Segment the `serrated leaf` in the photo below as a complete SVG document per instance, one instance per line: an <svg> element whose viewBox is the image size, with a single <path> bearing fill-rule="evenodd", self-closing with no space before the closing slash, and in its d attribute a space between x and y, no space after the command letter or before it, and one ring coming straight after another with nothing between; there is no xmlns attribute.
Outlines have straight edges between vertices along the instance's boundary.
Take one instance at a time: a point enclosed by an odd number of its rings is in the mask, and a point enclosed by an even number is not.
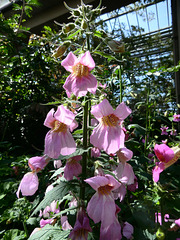
<svg viewBox="0 0 180 240"><path fill-rule="evenodd" d="M55 177L59 175L63 172L64 172L64 167L63 167L61 168L60 168L54 172L55 173L51 176L50 180Z"/></svg>
<svg viewBox="0 0 180 240"><path fill-rule="evenodd" d="M51 225L47 224L47 225L32 235L29 239L30 240L37 240L41 239L42 240L49 240L47 239L56 240L54 239L59 240L64 240L68 238L70 232L69 230L63 231L58 227L55 227Z"/></svg>
<svg viewBox="0 0 180 240"><path fill-rule="evenodd" d="M69 191L70 190L70 186L68 182L60 182L60 184L55 187L50 191L46 194L44 198L33 212L32 215L36 214L36 213L42 209L43 209L47 206L48 206L55 200L59 200L65 196Z"/></svg>

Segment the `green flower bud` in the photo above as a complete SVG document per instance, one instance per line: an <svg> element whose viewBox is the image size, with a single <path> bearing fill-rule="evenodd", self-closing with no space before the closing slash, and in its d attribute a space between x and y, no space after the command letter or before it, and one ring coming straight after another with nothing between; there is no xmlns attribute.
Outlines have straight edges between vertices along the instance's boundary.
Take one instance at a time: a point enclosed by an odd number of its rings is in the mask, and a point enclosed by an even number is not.
<svg viewBox="0 0 180 240"><path fill-rule="evenodd" d="M125 46L123 42L113 40L109 40L111 41L108 41L108 45L111 50L116 53L121 53L125 52Z"/></svg>
<svg viewBox="0 0 180 240"><path fill-rule="evenodd" d="M70 24L66 24L65 27L64 25L62 29L63 33L66 33L64 34L68 33L75 28L75 24L73 23L68 23Z"/></svg>
<svg viewBox="0 0 180 240"><path fill-rule="evenodd" d="M69 46L70 46L71 42L69 41L67 41L65 42L56 49L52 56L56 58L61 57L66 51Z"/></svg>
<svg viewBox="0 0 180 240"><path fill-rule="evenodd" d="M157 232L156 231L156 236L158 240L164 240L165 239L165 235L163 231L159 228Z"/></svg>

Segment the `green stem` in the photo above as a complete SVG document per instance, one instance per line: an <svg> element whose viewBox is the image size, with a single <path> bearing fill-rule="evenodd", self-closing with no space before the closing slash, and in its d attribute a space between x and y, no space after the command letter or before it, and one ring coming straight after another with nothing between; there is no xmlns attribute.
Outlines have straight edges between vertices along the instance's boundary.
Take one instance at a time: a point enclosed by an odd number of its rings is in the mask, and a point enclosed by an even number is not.
<svg viewBox="0 0 180 240"><path fill-rule="evenodd" d="M23 221L23 225L25 233L26 233L26 237L28 237L29 236L26 225L25 221Z"/></svg>
<svg viewBox="0 0 180 240"><path fill-rule="evenodd" d="M149 127L149 123L148 125L149 121L149 116L150 118L149 113L149 100L150 88L150 84L148 84L147 94L146 105L146 128L145 139L144 150L144 154L146 154L147 145L148 139Z"/></svg>
<svg viewBox="0 0 180 240"><path fill-rule="evenodd" d="M119 74L120 88L120 104L122 101L122 97L123 99L122 92L122 78L121 69L121 65L119 65Z"/></svg>
<svg viewBox="0 0 180 240"><path fill-rule="evenodd" d="M80 198L83 202L85 199L85 183L84 181L86 177L87 163L87 152L85 152L83 153L82 164L82 174L81 183L80 194ZM88 102L86 98L84 109L83 118L83 148L86 149L87 149L87 141L88 133L87 135L88 123Z"/></svg>

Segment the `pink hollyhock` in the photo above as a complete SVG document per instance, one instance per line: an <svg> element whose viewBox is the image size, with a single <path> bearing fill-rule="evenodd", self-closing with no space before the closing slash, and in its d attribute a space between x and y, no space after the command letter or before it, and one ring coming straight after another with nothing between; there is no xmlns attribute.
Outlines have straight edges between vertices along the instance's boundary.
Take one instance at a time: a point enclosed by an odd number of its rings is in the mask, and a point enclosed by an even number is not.
<svg viewBox="0 0 180 240"><path fill-rule="evenodd" d="M160 173L164 171L165 167L164 163L162 162L158 162L160 163L156 163L155 169L154 167L152 171L153 176L153 180L154 182L158 182L159 181Z"/></svg>
<svg viewBox="0 0 180 240"><path fill-rule="evenodd" d="M121 184L114 192L113 190L114 196L114 198L117 199L119 198L121 202L124 198L126 193L126 187L124 186L134 184L134 182L135 176L131 165L127 163L124 164L120 162L118 166L113 172L115 174L116 178L118 178L121 183Z"/></svg>
<svg viewBox="0 0 180 240"><path fill-rule="evenodd" d="M161 132L162 130L161 135L168 135L167 131L169 127L163 126L160 128Z"/></svg>
<svg viewBox="0 0 180 240"><path fill-rule="evenodd" d="M82 158L82 156L76 156L74 157L73 157L67 160L64 170L64 175L65 179L69 181L70 180L72 180L75 175L77 177L80 173L81 175L82 170L82 167L79 162Z"/></svg>
<svg viewBox="0 0 180 240"><path fill-rule="evenodd" d="M43 213L40 209L40 213L39 216L44 216L42 217L47 218L51 216L51 214L55 214L60 212L59 205L58 207L58 202L54 200L50 205L51 206L47 206L43 211Z"/></svg>
<svg viewBox="0 0 180 240"><path fill-rule="evenodd" d="M137 188L138 190L138 181L136 176L135 175L134 182L134 183L127 186L127 189L130 191L135 192L136 190Z"/></svg>
<svg viewBox="0 0 180 240"><path fill-rule="evenodd" d="M115 215L116 209L115 203L112 191L117 189L120 185L120 184L113 176L109 175L104 175L106 176L97 176L89 178L85 180L96 192L92 197L89 202L87 208L87 212L90 218L96 223L100 222L101 220L102 227L105 228L113 223L115 219Z"/></svg>
<svg viewBox="0 0 180 240"><path fill-rule="evenodd" d="M172 129L170 133L170 135L175 136L177 135L177 130L176 129Z"/></svg>
<svg viewBox="0 0 180 240"><path fill-rule="evenodd" d="M133 152L125 147L124 148L120 148L117 152L118 159L123 163L125 163L125 162L130 160L133 156Z"/></svg>
<svg viewBox="0 0 180 240"><path fill-rule="evenodd" d="M74 130L77 126L77 122L75 120L75 116L71 111L67 109L62 105L60 106L59 106L56 112L52 108L48 113L44 123L45 126L51 128L51 130L46 134L45 141L45 154L52 158L58 158L60 154L63 155L69 155L76 151L76 144L70 132Z"/></svg>
<svg viewBox="0 0 180 240"><path fill-rule="evenodd" d="M61 64L65 69L71 73L66 80L63 86L63 87L66 91L68 97L70 97L72 93L77 97L81 97L86 95L88 91L93 94L97 93L96 92L97 86L97 79L89 72L95 67L95 63L91 56L89 51L83 54L79 60L71 51L67 56L64 60L63 60Z"/></svg>
<svg viewBox="0 0 180 240"><path fill-rule="evenodd" d="M127 222L124 223L123 232L123 236L127 238L127 239L131 239L132 237L132 233L133 235L134 230L133 226Z"/></svg>
<svg viewBox="0 0 180 240"><path fill-rule="evenodd" d="M179 219L175 220L175 224L179 226L180 228L180 217Z"/></svg>
<svg viewBox="0 0 180 240"><path fill-rule="evenodd" d="M174 118L173 121L176 122L180 122L180 114L177 114L173 115L173 117Z"/></svg>
<svg viewBox="0 0 180 240"><path fill-rule="evenodd" d="M21 181L17 191L16 194L19 199L19 194L21 190L22 195L25 196L31 196L37 191L38 187L39 184L38 179L36 172L29 172L25 174Z"/></svg>
<svg viewBox="0 0 180 240"><path fill-rule="evenodd" d="M154 148L154 151L156 155L160 162L162 162L166 163L170 161L174 156L174 151L165 144L159 144L161 145L156 144Z"/></svg>
<svg viewBox="0 0 180 240"><path fill-rule="evenodd" d="M55 160L54 162L54 166L55 168L59 168L63 165L62 164L61 160Z"/></svg>
<svg viewBox="0 0 180 240"><path fill-rule="evenodd" d="M88 232L92 232L92 230L89 224L89 220L84 210L83 209L79 209L81 210L77 213L77 216L76 221L74 227L69 236L68 239L75 240L87 240L88 236Z"/></svg>
<svg viewBox="0 0 180 240"><path fill-rule="evenodd" d="M103 86L102 83L99 82L99 87L100 87L104 89L105 89L107 85L106 82Z"/></svg>
<svg viewBox="0 0 180 240"><path fill-rule="evenodd" d="M121 123L131 112L131 110L122 102L114 111L107 99L104 99L100 104L93 106L91 112L99 122L98 126L95 127L90 137L90 141L93 145L101 150L103 149L105 151L109 154L112 153L116 153L119 149L124 147L124 139L125 135L123 129L122 131Z"/></svg>
<svg viewBox="0 0 180 240"><path fill-rule="evenodd" d="M35 171L36 173L43 169L48 163L50 159L51 158L49 158L45 156L41 157L35 156L37 157L33 157L28 160L28 164L32 171Z"/></svg>
<svg viewBox="0 0 180 240"><path fill-rule="evenodd" d="M45 225L54 223L54 219L52 218L50 219L45 219L47 220L41 219L40 222L40 226L42 229Z"/></svg>
<svg viewBox="0 0 180 240"><path fill-rule="evenodd" d="M101 156L101 152L98 148L94 147L92 148L91 149L91 157L97 158Z"/></svg>
<svg viewBox="0 0 180 240"><path fill-rule="evenodd" d="M69 223L67 217L68 216L61 216L61 221L62 229L65 230L71 230L72 228L72 227Z"/></svg>
<svg viewBox="0 0 180 240"><path fill-rule="evenodd" d="M155 222L160 224L161 226L162 224L162 218L161 213L157 213L156 211L155 216ZM169 216L169 214L165 214L164 217L164 221L167 222L168 222Z"/></svg>
<svg viewBox="0 0 180 240"><path fill-rule="evenodd" d="M100 234L100 240L111 240L109 239L116 240L120 240L122 239L121 230L121 226L118 220L118 219L117 215L120 210L120 209L116 204L116 216L114 221L111 225L106 227L107 228L103 228L101 225Z"/></svg>

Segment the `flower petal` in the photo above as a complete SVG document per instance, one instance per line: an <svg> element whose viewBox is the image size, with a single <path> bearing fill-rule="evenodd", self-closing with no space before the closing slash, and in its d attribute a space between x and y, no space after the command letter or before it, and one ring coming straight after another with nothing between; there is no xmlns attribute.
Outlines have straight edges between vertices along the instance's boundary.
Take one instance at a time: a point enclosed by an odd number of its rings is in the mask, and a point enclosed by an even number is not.
<svg viewBox="0 0 180 240"><path fill-rule="evenodd" d="M54 115L54 118L60 122L65 124L69 126L71 125L75 118L75 115L68 109L66 109L63 105L59 105L61 106L58 106L57 110Z"/></svg>
<svg viewBox="0 0 180 240"><path fill-rule="evenodd" d="M91 110L92 108L91 112L95 117L97 119L100 121L100 120L103 116L107 116L114 113L114 111L112 107L107 99L104 99L102 102L97 105L93 106L92 106Z"/></svg>
<svg viewBox="0 0 180 240"><path fill-rule="evenodd" d="M124 120L126 118L131 114L132 111L128 106L127 107L123 101L122 103L118 105L118 106L114 112L114 113L120 120Z"/></svg>
<svg viewBox="0 0 180 240"><path fill-rule="evenodd" d="M26 173L22 179L19 186L18 190L16 194L19 199L19 192L21 191L23 196L31 196L37 191L39 183L38 180L37 174L32 172L28 172L30 173Z"/></svg>
<svg viewBox="0 0 180 240"><path fill-rule="evenodd" d="M71 51L67 56L61 63L62 66L68 71L72 73L73 72L72 67L78 63L78 59Z"/></svg>
<svg viewBox="0 0 180 240"><path fill-rule="evenodd" d="M107 177L103 176L94 176L96 177L92 177L85 180L84 181L88 183L93 189L97 191L99 187L104 186L108 184L109 184L109 179Z"/></svg>
<svg viewBox="0 0 180 240"><path fill-rule="evenodd" d="M81 63L83 65L88 67L90 71L95 67L95 63L89 51L85 52L83 56L82 55L79 61L79 63Z"/></svg>
<svg viewBox="0 0 180 240"><path fill-rule="evenodd" d="M44 125L49 128L53 128L54 127L54 123L55 119L54 116L54 111L55 113L54 109L51 109L48 113L44 122Z"/></svg>

